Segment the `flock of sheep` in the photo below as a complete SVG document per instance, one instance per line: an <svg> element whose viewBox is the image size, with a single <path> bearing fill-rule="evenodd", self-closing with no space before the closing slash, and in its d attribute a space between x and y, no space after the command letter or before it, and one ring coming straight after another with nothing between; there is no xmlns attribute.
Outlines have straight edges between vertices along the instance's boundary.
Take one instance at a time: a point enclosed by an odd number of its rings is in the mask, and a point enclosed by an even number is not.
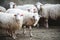
<svg viewBox="0 0 60 40"><path fill-rule="evenodd" d="M7 35L8 34L14 38L15 40L16 36L15 33L16 31L21 29L23 25L23 29L24 29L23 31L24 35L26 30L25 29L27 25L29 28L29 33L31 37L32 35L31 29L33 29L30 27L35 26L40 23L38 23L40 19L40 18L44 18L44 21L41 22L45 23L43 25L48 28L48 19L50 18L54 20L58 19L60 16L59 12L60 14L60 4L43 4L39 2L38 2L35 4L29 4L19 5L15 5L17 4L13 2L9 2L11 3L8 3L10 7L8 9L3 6L0 6L0 28L6 30L7 31Z"/></svg>

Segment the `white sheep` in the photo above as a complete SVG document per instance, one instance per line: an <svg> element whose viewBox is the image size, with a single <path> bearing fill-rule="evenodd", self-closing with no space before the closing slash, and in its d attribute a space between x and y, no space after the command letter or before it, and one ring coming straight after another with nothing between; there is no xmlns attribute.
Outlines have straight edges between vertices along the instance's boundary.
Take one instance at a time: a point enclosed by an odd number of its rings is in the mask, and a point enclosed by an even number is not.
<svg viewBox="0 0 60 40"><path fill-rule="evenodd" d="M50 18L54 20L55 20L60 17L60 4L44 4L46 5L42 5L40 9L40 15L44 17L45 19L45 27L49 28L48 27L48 19Z"/></svg>
<svg viewBox="0 0 60 40"><path fill-rule="evenodd" d="M32 12L28 12L28 11L21 10L16 8L13 9L9 9L6 11L7 13L13 14L13 13L20 13L20 14L23 14L23 25L27 26L26 25L29 25L30 26L30 30L31 30L31 26L33 25L33 26L36 26L39 20L40 16L38 15L38 13L32 13ZM31 36L32 34L30 34ZM30 22L29 22L30 21ZM30 32L31 33L31 32Z"/></svg>
<svg viewBox="0 0 60 40"><path fill-rule="evenodd" d="M0 12L6 12L6 9L4 7L0 6Z"/></svg>
<svg viewBox="0 0 60 40"><path fill-rule="evenodd" d="M11 14L0 12L0 28L7 30L9 35L13 37L15 39L16 38L15 31L21 29L22 28L23 16L22 16L19 14Z"/></svg>
<svg viewBox="0 0 60 40"><path fill-rule="evenodd" d="M28 12L31 12L36 14L36 18L38 16L38 11L37 8L35 7L35 5L31 4L18 5L14 7L22 10L21 10L28 11ZM10 4L15 4L14 2L10 2ZM37 24L37 22L34 24L35 25ZM14 8L12 7L12 8ZM13 5L12 5L13 6Z"/></svg>
<svg viewBox="0 0 60 40"><path fill-rule="evenodd" d="M27 4L21 5L16 5L16 3L12 2L8 3L10 4L10 8L16 8L24 10L30 12L34 13L38 13L38 11L35 5L31 4Z"/></svg>
<svg viewBox="0 0 60 40"><path fill-rule="evenodd" d="M34 6L36 5L30 4L26 4L22 5L18 5L14 7L17 8L30 12L34 13L38 13L38 11L36 7Z"/></svg>
<svg viewBox="0 0 60 40"><path fill-rule="evenodd" d="M27 11L34 13L38 13L38 11L36 7L34 7L36 6L32 4L28 4L20 5L15 5L17 4L13 2L9 2L10 8L17 8Z"/></svg>

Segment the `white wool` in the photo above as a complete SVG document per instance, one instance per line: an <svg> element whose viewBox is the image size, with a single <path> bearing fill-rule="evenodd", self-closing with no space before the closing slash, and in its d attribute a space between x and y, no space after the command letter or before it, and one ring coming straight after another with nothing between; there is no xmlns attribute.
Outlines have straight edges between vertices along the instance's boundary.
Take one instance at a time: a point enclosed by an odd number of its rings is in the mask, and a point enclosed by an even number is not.
<svg viewBox="0 0 60 40"><path fill-rule="evenodd" d="M45 25L48 29L48 19L50 18L54 20L57 20L55 19L60 18L60 4L46 4L41 6L40 15L45 18L45 23L46 21Z"/></svg>
<svg viewBox="0 0 60 40"><path fill-rule="evenodd" d="M6 12L6 9L4 7L0 6L1 13L2 12Z"/></svg>
<svg viewBox="0 0 60 40"><path fill-rule="evenodd" d="M19 14L9 14L9 13L3 13L3 12L0 12L0 26L2 29L7 29L8 32L9 32L10 36L12 36L15 39L15 31L18 30L22 28L22 23L23 23L23 16L19 15ZM9 31L10 31L10 32ZM12 34L11 34L12 33Z"/></svg>
<svg viewBox="0 0 60 40"><path fill-rule="evenodd" d="M22 26L23 20L23 16L21 16L18 14L12 14L0 12L0 22L2 22L4 24L9 24L9 22L12 23L14 23L15 19L16 20L20 22L20 29ZM13 15L18 15L16 17Z"/></svg>
<svg viewBox="0 0 60 40"><path fill-rule="evenodd" d="M46 5L42 6L42 7L43 12L41 13L45 15L43 16L49 16L53 19L56 19L59 15L60 17L60 12L59 14L60 10L60 5L58 4L44 4Z"/></svg>
<svg viewBox="0 0 60 40"><path fill-rule="evenodd" d="M33 12L38 13L38 11L36 7L32 4L27 4L23 5L19 5L15 7L17 8L30 12L35 13ZM31 11L28 11L29 10Z"/></svg>

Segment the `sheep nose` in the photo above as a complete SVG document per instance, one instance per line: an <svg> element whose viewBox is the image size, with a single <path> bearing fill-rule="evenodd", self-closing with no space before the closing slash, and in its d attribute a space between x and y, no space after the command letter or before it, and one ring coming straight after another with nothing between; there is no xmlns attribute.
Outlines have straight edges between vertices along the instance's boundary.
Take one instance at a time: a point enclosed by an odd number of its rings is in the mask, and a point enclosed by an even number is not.
<svg viewBox="0 0 60 40"><path fill-rule="evenodd" d="M35 19L35 16L32 17Z"/></svg>

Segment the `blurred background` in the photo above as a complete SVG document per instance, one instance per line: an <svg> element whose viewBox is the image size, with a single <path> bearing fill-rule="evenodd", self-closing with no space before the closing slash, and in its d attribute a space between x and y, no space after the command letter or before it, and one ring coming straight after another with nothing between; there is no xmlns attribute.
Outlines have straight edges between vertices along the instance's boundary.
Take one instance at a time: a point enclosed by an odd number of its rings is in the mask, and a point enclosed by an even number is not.
<svg viewBox="0 0 60 40"><path fill-rule="evenodd" d="M7 3L12 1L18 4L34 4L39 1L40 2L44 4L47 3L57 4L60 3L60 0L0 0L0 4L5 3Z"/></svg>

